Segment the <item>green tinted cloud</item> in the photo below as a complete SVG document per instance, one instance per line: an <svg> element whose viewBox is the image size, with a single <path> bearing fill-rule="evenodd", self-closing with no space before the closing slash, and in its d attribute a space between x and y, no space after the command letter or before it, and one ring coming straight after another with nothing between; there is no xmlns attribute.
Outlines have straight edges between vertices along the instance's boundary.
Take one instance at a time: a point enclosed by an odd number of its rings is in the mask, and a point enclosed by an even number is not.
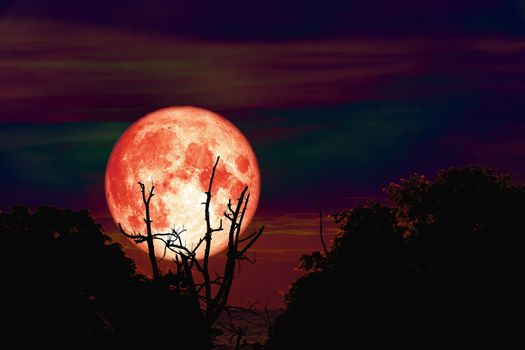
<svg viewBox="0 0 525 350"><path fill-rule="evenodd" d="M130 123L102 122L84 122L82 123L45 124L15 124L3 125L0 131L0 151L4 160L4 170L18 181L48 186L61 186L65 187L86 185L104 173L105 165L114 143Z"/></svg>

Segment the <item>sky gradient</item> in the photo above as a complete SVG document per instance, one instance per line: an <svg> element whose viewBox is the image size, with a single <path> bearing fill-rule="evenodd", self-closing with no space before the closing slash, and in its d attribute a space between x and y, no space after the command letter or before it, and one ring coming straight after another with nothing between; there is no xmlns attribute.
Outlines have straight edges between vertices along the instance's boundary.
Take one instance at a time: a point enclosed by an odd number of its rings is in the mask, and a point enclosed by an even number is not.
<svg viewBox="0 0 525 350"><path fill-rule="evenodd" d="M314 6L299 2L258 1L250 3L234 0L230 8L199 1L83 1L0 1L0 162L4 187L0 200L2 210L16 204L88 208L111 233L116 229L108 216L103 187L104 169L113 145L128 125L148 112L170 105L194 105L212 110L231 120L247 136L258 158L262 175L262 191L256 221L267 225L265 236L256 244L257 265L245 267L234 296L240 304L255 301L274 307L281 305L281 294L299 273L293 270L301 254L318 249L316 207L321 205L326 213L344 210L370 199L382 199L382 190L388 183L415 172L430 174L441 168L478 163L511 173L519 180L525 180L525 1L399 1L329 1ZM141 260L139 253L128 247L130 254Z"/></svg>

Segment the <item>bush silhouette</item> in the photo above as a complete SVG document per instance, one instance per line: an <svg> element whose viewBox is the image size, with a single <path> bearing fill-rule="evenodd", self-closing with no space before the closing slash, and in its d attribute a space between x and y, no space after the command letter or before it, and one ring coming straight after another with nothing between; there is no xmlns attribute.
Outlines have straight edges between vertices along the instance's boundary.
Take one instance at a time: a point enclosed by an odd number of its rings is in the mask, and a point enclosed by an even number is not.
<svg viewBox="0 0 525 350"><path fill-rule="evenodd" d="M439 172L433 182L417 174L387 188L389 199L386 204L372 203L335 215L341 230L327 254L315 253L302 258L302 267L308 272L293 284L286 298L287 309L275 322L271 330L268 349L342 348L342 344L364 341L369 345L390 345L417 346L484 343L505 341L515 326L507 316L516 306L521 288L522 256L517 250L521 242L520 236L525 233L525 186L513 184L510 178L478 166L468 166Z"/></svg>
<svg viewBox="0 0 525 350"><path fill-rule="evenodd" d="M10 213L0 213L0 231L4 246L3 259L4 274L3 278L4 300L11 310L3 315L9 330L8 334L16 338L18 344L25 341L43 344L62 344L71 340L105 343L111 340L121 345L142 342L152 345L176 344L182 348L207 349L211 344L205 321L188 297L177 293L170 288L169 274L163 280L154 282L136 273L133 261L126 257L119 244L113 243L86 211L78 212L47 207L40 208L34 213L23 207L14 207Z"/></svg>

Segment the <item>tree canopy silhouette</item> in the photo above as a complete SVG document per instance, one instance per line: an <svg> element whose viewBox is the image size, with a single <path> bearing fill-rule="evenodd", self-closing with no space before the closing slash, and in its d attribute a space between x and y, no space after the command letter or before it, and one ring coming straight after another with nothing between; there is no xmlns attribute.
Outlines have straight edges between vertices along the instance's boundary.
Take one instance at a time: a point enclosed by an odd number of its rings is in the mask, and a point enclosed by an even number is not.
<svg viewBox="0 0 525 350"><path fill-rule="evenodd" d="M418 174L387 187L388 200L385 204L371 203L334 216L342 231L326 253L315 252L302 258L301 265L306 274L295 282L287 295L285 312L276 320L270 333L269 349L306 349L320 347L326 348L360 340L367 341L369 345L383 341L387 344L423 344L455 341L456 345L466 341L475 342L502 341L513 327L505 315L516 306L521 286L522 256L517 250L525 229L525 187L512 182L510 177L478 166L468 166L439 172L433 182Z"/></svg>
<svg viewBox="0 0 525 350"><path fill-rule="evenodd" d="M152 281L136 273L133 261L126 257L119 244L112 242L86 211L75 211L44 207L32 212L24 207L14 207L11 212L0 213L0 232L4 246L2 267L4 272L2 285L6 295L3 301L9 305L9 312L3 314L9 335L15 338L18 344L28 341L44 344L60 344L72 340L102 342L114 341L120 344L131 344L139 340L151 345L172 345L174 335L178 337L177 343L183 348L207 349L210 345L210 337L205 320L188 297L169 288L171 275L165 276L165 280Z"/></svg>

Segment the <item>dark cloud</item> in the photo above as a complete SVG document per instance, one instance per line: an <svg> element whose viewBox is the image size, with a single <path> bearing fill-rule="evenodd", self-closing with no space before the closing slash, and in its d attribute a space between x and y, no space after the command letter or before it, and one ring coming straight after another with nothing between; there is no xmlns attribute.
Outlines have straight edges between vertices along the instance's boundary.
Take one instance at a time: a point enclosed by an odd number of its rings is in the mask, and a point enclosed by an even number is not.
<svg viewBox="0 0 525 350"><path fill-rule="evenodd" d="M137 0L35 0L31 1L14 0L3 3L4 15L25 16L66 21L76 21L148 32L160 32L171 35L224 39L251 39L276 40L333 36L376 36L498 34L518 36L524 33L525 21L523 0L465 0L461 1L453 0L427 1L409 0L392 1L384 0L353 1L343 0L309 1L295 0L284 1L278 0L252 1L234 0L225 2L219 1L185 0L180 1L160 0L141 1Z"/></svg>
<svg viewBox="0 0 525 350"><path fill-rule="evenodd" d="M310 209L319 199L330 203L330 208L339 209L349 202L338 198L377 196L380 188L389 182L414 171L428 173L440 168L480 160L476 146L491 155L491 163L510 171L521 171L519 153L509 152L504 164L494 155L520 143L486 140L486 133L497 127L512 130L514 123L523 117L524 64L525 40L499 37L464 37L429 40L420 37L359 39L337 38L283 42L192 40L154 35L139 35L111 28L77 23L13 18L0 20L0 29L11 35L0 37L0 112L0 149L5 176L15 185L7 191L7 204L29 188L35 193L48 193L51 186L57 189L51 195L65 198L63 203L70 203L71 192L81 199L86 191L100 194L92 203L102 202L102 181L105 161L120 129L111 129L104 140L89 138L97 130L94 125L112 126L111 122L129 123L150 111L169 105L196 105L219 112L234 122L252 142L260 161L263 174L262 210ZM11 127L12 121L25 122L26 126ZM42 197L25 194L31 200ZM21 147L8 148L18 141Z"/></svg>

